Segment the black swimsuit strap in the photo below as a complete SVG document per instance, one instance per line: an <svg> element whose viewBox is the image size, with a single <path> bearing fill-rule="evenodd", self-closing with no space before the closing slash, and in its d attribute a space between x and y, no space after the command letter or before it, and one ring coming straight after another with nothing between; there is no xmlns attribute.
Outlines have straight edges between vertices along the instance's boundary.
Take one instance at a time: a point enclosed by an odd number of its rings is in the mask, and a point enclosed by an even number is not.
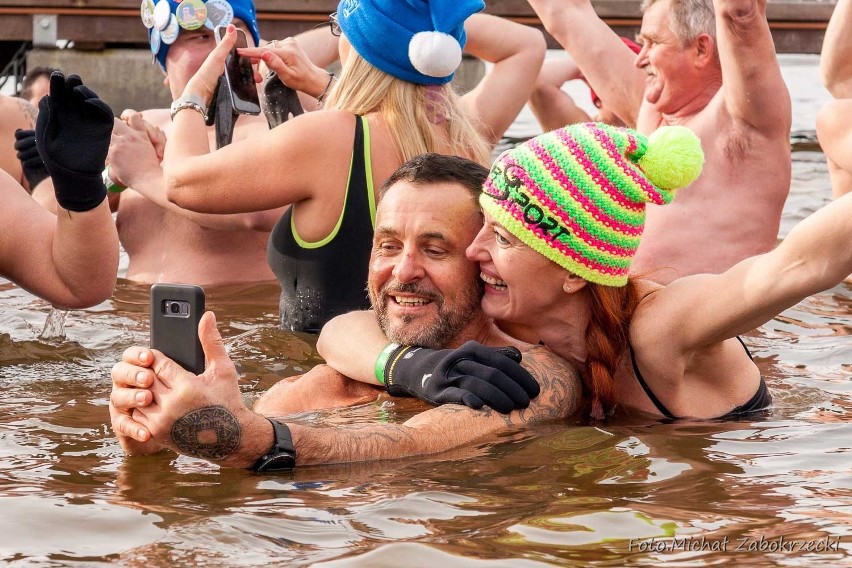
<svg viewBox="0 0 852 568"><path fill-rule="evenodd" d="M640 385L655 407L666 417L672 419L677 419L662 403L655 395L645 381L638 367L636 360L635 353L631 344L628 343L634 373Z"/></svg>
<svg viewBox="0 0 852 568"><path fill-rule="evenodd" d="M762 377L757 391L749 401L719 418L726 418L735 416L741 414L764 409L770 405L772 399L766 384ZM677 419L655 395L645 381L638 367L632 345L628 343L634 373L640 385L655 407L666 417L672 419ZM742 346L750 359L754 360L747 346L740 336L736 336L736 338Z"/></svg>

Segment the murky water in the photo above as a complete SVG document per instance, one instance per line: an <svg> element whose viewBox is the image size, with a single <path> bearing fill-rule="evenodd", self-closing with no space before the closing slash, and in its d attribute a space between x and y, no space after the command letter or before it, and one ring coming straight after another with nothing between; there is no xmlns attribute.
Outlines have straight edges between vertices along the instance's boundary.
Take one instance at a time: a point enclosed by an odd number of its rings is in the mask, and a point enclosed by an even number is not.
<svg viewBox="0 0 852 568"><path fill-rule="evenodd" d="M743 422L667 424L613 423L598 427L557 424L447 455L377 464L301 468L293 475L259 476L243 471L221 470L204 462L166 454L126 460L108 428L109 370L126 346L147 342L147 288L122 281L112 299L93 309L56 315L47 304L9 284L0 284L0 562L10 566L85 566L108 562L131 566L438 566L484 567L709 565L852 566L852 286L842 285L802 302L747 337L775 396L775 407L765 419ZM283 376L299 373L318 362L312 336L278 332L276 286L242 286L208 290L208 305L216 311L235 360L240 361L244 393L251 398ZM830 198L824 159L819 152L803 151L795 154L793 188L785 211L781 234ZM807 131L824 94L816 88L815 58L785 59L785 76L792 79L797 118L812 117L795 128ZM360 407L316 418L353 421L402 420L418 409L411 402L393 407Z"/></svg>

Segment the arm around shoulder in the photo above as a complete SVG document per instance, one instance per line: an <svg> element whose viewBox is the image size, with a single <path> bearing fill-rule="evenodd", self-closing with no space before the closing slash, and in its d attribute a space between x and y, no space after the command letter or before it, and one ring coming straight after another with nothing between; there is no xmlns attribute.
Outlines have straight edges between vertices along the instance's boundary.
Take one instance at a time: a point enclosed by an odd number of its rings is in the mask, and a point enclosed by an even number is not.
<svg viewBox="0 0 852 568"><path fill-rule="evenodd" d="M297 464L302 465L398 459L412 456L433 454L461 447L501 432L517 430L543 422L568 418L579 410L582 400L580 378L572 366L543 347L533 346L524 351L523 364L541 384L541 394L526 408L504 415L488 408L476 410L456 405L445 405L420 413L402 424L376 424L314 427L295 424L290 424L297 453Z"/></svg>

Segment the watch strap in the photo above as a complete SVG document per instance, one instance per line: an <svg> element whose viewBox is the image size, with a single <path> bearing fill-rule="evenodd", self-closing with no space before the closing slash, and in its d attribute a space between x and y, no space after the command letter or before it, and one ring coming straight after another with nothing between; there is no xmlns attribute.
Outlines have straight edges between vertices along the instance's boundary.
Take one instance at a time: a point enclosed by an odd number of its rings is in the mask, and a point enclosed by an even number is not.
<svg viewBox="0 0 852 568"><path fill-rule="evenodd" d="M292 435L287 425L275 419L267 418L273 428L274 438L274 442L270 450L256 461L251 468L254 472L289 470L295 469L296 452L292 440Z"/></svg>

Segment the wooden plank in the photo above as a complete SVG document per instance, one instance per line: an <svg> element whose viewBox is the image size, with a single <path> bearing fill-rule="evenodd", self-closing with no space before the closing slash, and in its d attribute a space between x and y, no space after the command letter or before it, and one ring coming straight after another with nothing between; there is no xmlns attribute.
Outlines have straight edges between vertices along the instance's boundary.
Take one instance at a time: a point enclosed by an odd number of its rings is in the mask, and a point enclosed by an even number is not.
<svg viewBox="0 0 852 568"><path fill-rule="evenodd" d="M139 20L137 0L0 0L0 41L19 41L30 40L32 36L32 13L58 13L58 37L90 45L109 44L145 46L148 37ZM768 10L779 18L769 20L778 52L819 53L825 25L835 4L818 0L770 0ZM328 10L337 3L324 0L258 0L258 6L272 11L261 11L258 16L261 35L266 38L283 38L310 29L326 19ZM637 0L594 0L595 7L606 22L621 35L633 37L641 22ZM491 0L488 11L507 13L524 11L524 15L512 15L511 19L542 29L540 23L525 0ZM550 48L560 47L546 35Z"/></svg>
<svg viewBox="0 0 852 568"><path fill-rule="evenodd" d="M104 9L130 10L137 14L139 10L139 0L0 0L0 8L32 9L32 13L53 13L59 9L91 10ZM827 21L834 9L835 0L769 0L767 4L767 18L771 21ZM318 15L327 15L337 9L337 2L333 0L257 0L256 5L260 19L275 19L275 14L292 14L295 18L300 14L310 14L314 20ZM592 2L599 16L607 18L641 18L640 0L593 0ZM536 17L526 0L488 0L485 12L502 16Z"/></svg>

